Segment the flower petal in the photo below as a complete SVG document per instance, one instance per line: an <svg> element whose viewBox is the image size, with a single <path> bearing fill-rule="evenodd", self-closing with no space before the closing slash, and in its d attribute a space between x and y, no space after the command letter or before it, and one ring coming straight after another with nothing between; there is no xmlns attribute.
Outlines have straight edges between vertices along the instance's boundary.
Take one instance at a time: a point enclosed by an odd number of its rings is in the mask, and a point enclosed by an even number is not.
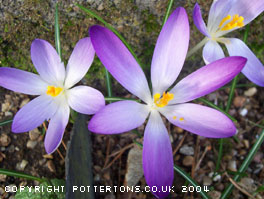
<svg viewBox="0 0 264 199"><path fill-rule="evenodd" d="M173 165L173 158L172 149L168 133L166 128L162 120L162 119L157 111L151 113L150 118L148 122L144 133L143 154L143 165L144 175L147 183L151 190L156 190L151 187L157 188L157 192L152 193L159 198L165 198L169 193L169 188L172 184L174 176Z"/></svg>
<svg viewBox="0 0 264 199"><path fill-rule="evenodd" d="M85 75L90 67L93 61L95 53L91 41L89 37L88 37L81 39L76 45L69 59L66 71L65 87L68 88L72 87L74 85L80 81Z"/></svg>
<svg viewBox="0 0 264 199"><path fill-rule="evenodd" d="M210 36L207 29L206 25L202 17L201 11L200 7L198 3L196 3L193 11L193 20L195 25L201 33L208 37L210 37Z"/></svg>
<svg viewBox="0 0 264 199"><path fill-rule="evenodd" d="M32 73L20 70L13 68L1 67L0 70L0 86L13 91L18 92L25 94L32 95L40 95L44 93L45 93L47 86L48 86L39 76Z"/></svg>
<svg viewBox="0 0 264 199"><path fill-rule="evenodd" d="M171 106L164 107L161 112L171 123L192 133L202 136L212 138L223 138L233 136L236 132L236 128L232 121L226 116L222 113L214 109L205 106L189 103L180 104Z"/></svg>
<svg viewBox="0 0 264 199"><path fill-rule="evenodd" d="M104 134L113 134L122 133L133 129L138 127L143 124L147 117L149 113L149 110L147 106L133 101L129 101L125 100L127 101L122 101L113 103L108 105L103 108L93 116L89 123L88 127L90 131L97 133Z"/></svg>
<svg viewBox="0 0 264 199"><path fill-rule="evenodd" d="M104 97L101 92L91 87L85 86L77 86L67 91L67 96L68 102L71 108L78 112L85 114L94 114L103 107L104 107L105 103Z"/></svg>
<svg viewBox="0 0 264 199"><path fill-rule="evenodd" d="M189 26L188 17L186 12L184 8L177 8L170 16L165 24L162 29L158 38L154 52L151 65L151 78L153 90L153 93L162 93L168 89L174 82L178 76L182 68L187 53L189 42Z"/></svg>
<svg viewBox="0 0 264 199"><path fill-rule="evenodd" d="M44 40L39 39L35 39L32 44L31 47L31 58L34 65L36 69L40 75L43 79L44 80L51 84L55 84L57 86L62 86L65 76L65 70L64 65L61 61L56 51L51 45L51 44Z"/></svg>
<svg viewBox="0 0 264 199"><path fill-rule="evenodd" d="M192 73L180 81L170 92L174 94L174 99L170 101L170 104L181 103L187 102L195 99L205 95L214 91L221 87L233 79L242 69L245 65L247 60L242 57L237 57L229 57L218 60L207 65L203 67Z"/></svg>
<svg viewBox="0 0 264 199"><path fill-rule="evenodd" d="M147 103L152 101L150 92L146 77L145 77L144 73L134 58L119 38L112 32L106 28L97 25L90 27L90 34L92 43L97 55L103 64L119 83L132 93Z"/></svg>
<svg viewBox="0 0 264 199"><path fill-rule="evenodd" d="M26 132L38 127L39 126L43 123L43 121L47 120L52 117L55 112L56 112L57 108L56 104L54 103L53 102L52 98L46 95L42 95L34 99L20 109L16 114L13 121L12 126L12 130L15 134L16 133Z"/></svg>
<svg viewBox="0 0 264 199"><path fill-rule="evenodd" d="M63 137L64 132L69 120L70 110L69 106L65 103L64 104L62 103L55 114L54 115L51 119L49 123L44 142L45 148L47 153L50 154L54 152L58 147L60 144Z"/></svg>
<svg viewBox="0 0 264 199"><path fill-rule="evenodd" d="M228 42L225 43L229 53L231 56L236 55L242 56L248 59L247 63L243 69L242 72L249 80L256 84L260 86L264 86L264 67L262 63L260 61L248 47L244 42L238 39L234 38L230 38Z"/></svg>
<svg viewBox="0 0 264 199"><path fill-rule="evenodd" d="M203 57L205 64L208 64L212 62L225 57L224 53L221 47L217 42L213 40L209 40L205 45L203 49Z"/></svg>
<svg viewBox="0 0 264 199"><path fill-rule="evenodd" d="M262 0L239 0L239 2L235 3L232 7L230 11L230 15L238 14L244 18L244 21L243 21L245 25L252 21L253 20L260 14L263 12L264 8L264 1Z"/></svg>

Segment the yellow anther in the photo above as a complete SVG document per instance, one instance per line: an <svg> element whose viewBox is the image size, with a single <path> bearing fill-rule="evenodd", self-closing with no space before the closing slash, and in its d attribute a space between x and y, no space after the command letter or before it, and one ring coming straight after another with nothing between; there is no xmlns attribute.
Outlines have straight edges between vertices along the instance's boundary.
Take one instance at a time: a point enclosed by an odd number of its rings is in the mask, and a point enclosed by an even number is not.
<svg viewBox="0 0 264 199"><path fill-rule="evenodd" d="M239 28L244 26L244 22L243 24L244 19L243 17L238 15L239 14L235 14L232 19L231 15L228 15L224 18L222 20L219 25L219 28L223 31L225 31L233 29L237 27L239 27ZM226 21L230 21L229 22L225 24Z"/></svg>
<svg viewBox="0 0 264 199"><path fill-rule="evenodd" d="M178 119L180 120L178 121L184 121L184 118L182 117Z"/></svg>
<svg viewBox="0 0 264 199"><path fill-rule="evenodd" d="M172 100L174 98L174 94L167 92L168 93L164 92L163 93L162 98L159 97L161 97L160 93L156 93L154 96L154 103L157 104L155 105L159 107L163 107L169 104L167 103Z"/></svg>
<svg viewBox="0 0 264 199"><path fill-rule="evenodd" d="M48 86L47 89L46 94L51 96L54 97L58 96L61 92L63 89L64 88L52 86Z"/></svg>
<svg viewBox="0 0 264 199"><path fill-rule="evenodd" d="M173 116L173 119L176 120L178 118L175 116Z"/></svg>

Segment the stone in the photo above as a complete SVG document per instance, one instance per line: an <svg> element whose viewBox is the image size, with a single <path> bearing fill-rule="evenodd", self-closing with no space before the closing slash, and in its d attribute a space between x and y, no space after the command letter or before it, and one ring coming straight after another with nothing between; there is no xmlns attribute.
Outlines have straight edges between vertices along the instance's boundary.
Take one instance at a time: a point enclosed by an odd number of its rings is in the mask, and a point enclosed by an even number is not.
<svg viewBox="0 0 264 199"><path fill-rule="evenodd" d="M29 132L29 136L30 140L37 140L40 135L40 133L38 129L39 128L36 128L30 131Z"/></svg>
<svg viewBox="0 0 264 199"><path fill-rule="evenodd" d="M210 186L212 183L212 179L210 177L206 176L204 176L203 179L203 185L206 186Z"/></svg>
<svg viewBox="0 0 264 199"><path fill-rule="evenodd" d="M186 166L192 166L194 160L193 156L185 156L183 160L183 165Z"/></svg>
<svg viewBox="0 0 264 199"><path fill-rule="evenodd" d="M103 3L101 3L97 8L98 11L100 11L104 9Z"/></svg>
<svg viewBox="0 0 264 199"><path fill-rule="evenodd" d="M0 146L4 146L5 147L9 145L11 141L11 139L8 135L3 133L3 134L0 135Z"/></svg>
<svg viewBox="0 0 264 199"><path fill-rule="evenodd" d="M242 117L243 115L243 117L247 115L248 111L246 108L244 108L239 112Z"/></svg>
<svg viewBox="0 0 264 199"><path fill-rule="evenodd" d="M257 88L255 87L251 87L253 88L250 88L244 92L244 95L248 97L251 97L257 93Z"/></svg>
<svg viewBox="0 0 264 199"><path fill-rule="evenodd" d="M4 102L6 103L2 103L1 110L2 112L6 112L10 110L11 108L11 106L9 102Z"/></svg>
<svg viewBox="0 0 264 199"><path fill-rule="evenodd" d="M5 182L6 180L6 178L7 176L3 174L0 174L0 180L1 182Z"/></svg>
<svg viewBox="0 0 264 199"><path fill-rule="evenodd" d="M216 199L220 199L221 195L221 192L213 190L213 191L208 192L208 194L211 198Z"/></svg>
<svg viewBox="0 0 264 199"><path fill-rule="evenodd" d="M251 193L255 191L256 191L257 187L253 179L248 177L243 177L245 178L242 178L240 182L238 184L242 187L247 191Z"/></svg>
<svg viewBox="0 0 264 199"><path fill-rule="evenodd" d="M19 107L21 108L31 100L29 98L25 98L27 99L24 99L21 103Z"/></svg>
<svg viewBox="0 0 264 199"><path fill-rule="evenodd" d="M16 168L16 169L20 171L24 171L24 170L28 163L28 161L23 159L20 163L17 163Z"/></svg>
<svg viewBox="0 0 264 199"><path fill-rule="evenodd" d="M230 160L228 163L228 169L231 171L236 172L237 170L237 165L235 160Z"/></svg>
<svg viewBox="0 0 264 199"><path fill-rule="evenodd" d="M237 96L235 97L233 102L234 106L238 108L243 107L244 103L245 105L246 99L246 98L242 96Z"/></svg>
<svg viewBox="0 0 264 199"><path fill-rule="evenodd" d="M26 148L34 149L37 144L37 141L35 141L29 140L26 145L28 147Z"/></svg>
<svg viewBox="0 0 264 199"><path fill-rule="evenodd" d="M193 155L194 155L194 151L193 147L186 145L185 145L181 147L179 151L181 154L190 156Z"/></svg>

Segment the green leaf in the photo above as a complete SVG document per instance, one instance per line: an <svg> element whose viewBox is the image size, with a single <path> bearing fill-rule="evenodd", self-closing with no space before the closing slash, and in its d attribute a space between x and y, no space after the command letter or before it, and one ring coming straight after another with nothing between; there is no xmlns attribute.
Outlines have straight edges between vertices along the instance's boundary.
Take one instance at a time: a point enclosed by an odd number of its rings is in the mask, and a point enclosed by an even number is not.
<svg viewBox="0 0 264 199"><path fill-rule="evenodd" d="M56 3L55 14L55 44L57 52L58 53L61 60L62 60L61 53L60 37L59 25L58 18L59 18L58 15L58 3Z"/></svg>
<svg viewBox="0 0 264 199"><path fill-rule="evenodd" d="M25 187L20 186L20 189L16 192L15 199L29 199L27 198L34 199L65 199L65 181L63 180L57 179L53 179L49 182L51 183L45 182L41 183L38 188L36 186L32 187L28 186L23 186Z"/></svg>

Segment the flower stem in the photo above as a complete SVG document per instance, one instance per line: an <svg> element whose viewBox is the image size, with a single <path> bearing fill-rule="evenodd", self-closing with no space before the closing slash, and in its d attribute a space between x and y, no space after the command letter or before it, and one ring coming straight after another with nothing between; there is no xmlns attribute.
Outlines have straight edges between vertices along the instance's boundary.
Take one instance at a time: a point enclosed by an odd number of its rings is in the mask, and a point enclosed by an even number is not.
<svg viewBox="0 0 264 199"><path fill-rule="evenodd" d="M140 102L140 100L138 99L127 98L115 97L105 97L105 101L112 102L120 101L124 100L128 100Z"/></svg>
<svg viewBox="0 0 264 199"><path fill-rule="evenodd" d="M263 130L260 135L259 137L253 146L245 160L243 162L237 173L234 177L233 180L236 181L240 180L241 176L240 173L244 173L247 169L249 165L256 153L259 149L261 145L264 140L264 130ZM221 199L226 199L230 195L232 190L234 186L231 182L226 189L224 191L221 196Z"/></svg>
<svg viewBox="0 0 264 199"><path fill-rule="evenodd" d="M112 97L112 87L111 80L111 76L107 69L104 67L106 79L106 83L107 89L108 97Z"/></svg>
<svg viewBox="0 0 264 199"><path fill-rule="evenodd" d="M29 175L21 172L13 171L5 169L0 168L0 174L7 175L7 176L11 176L15 177L28 179L31 180L35 180L41 182L47 181L47 179L43 178L41 178Z"/></svg>
<svg viewBox="0 0 264 199"><path fill-rule="evenodd" d="M166 13L164 17L163 24L162 26L165 24L170 14L170 13L174 0L169 0L169 2Z"/></svg>
<svg viewBox="0 0 264 199"><path fill-rule="evenodd" d="M189 51L187 54L186 59L190 57L191 56L202 47L203 47L208 40L208 39L206 36L205 38L190 50Z"/></svg>
<svg viewBox="0 0 264 199"><path fill-rule="evenodd" d="M62 62L61 52L60 39L59 23L58 20L59 17L58 16L58 3L56 3L55 14L55 44L57 52Z"/></svg>

